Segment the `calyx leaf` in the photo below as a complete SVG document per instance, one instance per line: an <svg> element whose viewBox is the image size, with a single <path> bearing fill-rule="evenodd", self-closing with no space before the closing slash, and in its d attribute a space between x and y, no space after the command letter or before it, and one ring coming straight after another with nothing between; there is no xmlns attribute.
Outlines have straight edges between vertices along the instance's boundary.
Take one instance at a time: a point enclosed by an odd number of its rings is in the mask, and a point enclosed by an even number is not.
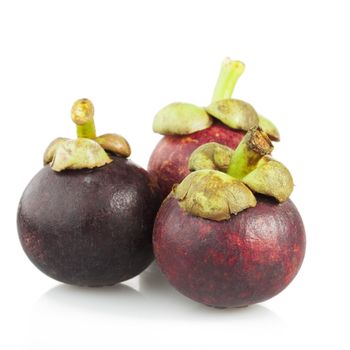
<svg viewBox="0 0 350 350"><path fill-rule="evenodd" d="M262 158L258 164L257 168L244 177L242 181L252 190L256 192L276 198L279 202L283 202L287 200L292 192L294 186L292 177L288 169L281 163L267 156Z"/></svg>
<svg viewBox="0 0 350 350"><path fill-rule="evenodd" d="M123 157L129 157L131 153L131 149L126 139L120 135L116 134L104 134L94 139L104 150L112 152L119 155Z"/></svg>
<svg viewBox="0 0 350 350"><path fill-rule="evenodd" d="M75 140L67 140L56 144L52 160L50 165L53 170L59 172L66 169L79 169L100 167L113 161L111 160L102 147L96 142L90 139L83 138L79 138Z"/></svg>
<svg viewBox="0 0 350 350"><path fill-rule="evenodd" d="M280 135L278 130L276 126L268 119L260 115L258 116L259 120L259 126L269 137L272 141L280 141Z"/></svg>
<svg viewBox="0 0 350 350"><path fill-rule="evenodd" d="M63 138L59 137L52 141L47 148L44 153L44 157L43 159L44 165L49 164L52 160L53 159L57 149L59 146L69 140L68 138Z"/></svg>
<svg viewBox="0 0 350 350"><path fill-rule="evenodd" d="M249 104L241 100L235 99L225 99L214 102L207 107L206 110L211 116L219 120L223 123L231 128L242 130L246 131L253 127L258 126L259 122L257 113L253 107Z"/></svg>
<svg viewBox="0 0 350 350"><path fill-rule="evenodd" d="M236 214L244 209L256 206L256 199L248 187L244 185L241 181L237 180L226 174L215 170L199 170L189 174L179 185L174 186L173 192L174 196L178 201L180 207L190 214L204 218L219 221L229 219L231 214Z"/></svg>
<svg viewBox="0 0 350 350"><path fill-rule="evenodd" d="M205 109L189 103L172 103L160 110L155 117L153 123L153 131L160 134L167 135L187 135L207 128L212 125L212 118L206 113Z"/></svg>
<svg viewBox="0 0 350 350"><path fill-rule="evenodd" d="M226 172L230 162L233 153L232 149L228 147L215 142L211 142L200 146L192 153L189 159L188 166L190 171L205 169L220 170L218 171Z"/></svg>

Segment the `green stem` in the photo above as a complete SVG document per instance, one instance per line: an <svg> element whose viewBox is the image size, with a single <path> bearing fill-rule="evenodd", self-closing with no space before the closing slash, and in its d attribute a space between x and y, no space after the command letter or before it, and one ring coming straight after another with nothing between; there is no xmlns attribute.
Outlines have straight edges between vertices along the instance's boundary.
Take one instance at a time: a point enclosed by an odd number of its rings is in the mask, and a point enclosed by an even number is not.
<svg viewBox="0 0 350 350"><path fill-rule="evenodd" d="M76 125L76 129L78 138L85 138L96 139L96 131L93 117L94 115L94 108L92 102L87 99L80 99L74 103L72 108L71 115L73 121Z"/></svg>
<svg viewBox="0 0 350 350"><path fill-rule="evenodd" d="M257 164L262 157L272 152L273 146L271 142L266 133L262 131L256 127L249 130L236 149L233 153L230 162L227 172L227 174L237 179L241 179L243 178L257 167Z"/></svg>
<svg viewBox="0 0 350 350"><path fill-rule="evenodd" d="M96 138L96 130L95 128L94 121L90 121L83 125L78 125L76 126L76 130L78 138L88 138L92 139Z"/></svg>
<svg viewBox="0 0 350 350"><path fill-rule="evenodd" d="M236 61L226 58L222 64L221 69L212 98L212 102L220 101L221 100L231 98L233 91L237 81L244 71L244 65L241 61Z"/></svg>

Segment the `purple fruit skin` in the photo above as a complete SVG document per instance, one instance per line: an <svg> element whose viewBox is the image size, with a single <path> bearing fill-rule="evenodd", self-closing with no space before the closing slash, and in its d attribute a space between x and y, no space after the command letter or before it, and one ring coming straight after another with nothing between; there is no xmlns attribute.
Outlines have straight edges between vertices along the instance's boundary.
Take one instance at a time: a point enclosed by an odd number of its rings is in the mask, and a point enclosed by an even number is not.
<svg viewBox="0 0 350 350"><path fill-rule="evenodd" d="M190 215L181 209L176 199L170 195L163 203L156 218L153 235L153 242L156 261L171 284L179 291L191 299L207 305L221 308L232 307L240 307L264 301L274 296L283 290L296 275L302 263L305 252L305 232L301 217L291 200L278 204L274 199L263 196L257 196L258 202L256 207L245 210L225 221L217 222Z"/></svg>
<svg viewBox="0 0 350 350"><path fill-rule="evenodd" d="M160 190L147 172L130 161L120 157L112 156L113 162L100 168L77 170L68 170L58 173L46 166L33 178L25 190L19 204L17 222L19 237L24 250L36 267L49 276L61 282L77 285L88 286L112 285L134 277L146 268L153 261L152 244L152 230L155 217L161 202Z"/></svg>

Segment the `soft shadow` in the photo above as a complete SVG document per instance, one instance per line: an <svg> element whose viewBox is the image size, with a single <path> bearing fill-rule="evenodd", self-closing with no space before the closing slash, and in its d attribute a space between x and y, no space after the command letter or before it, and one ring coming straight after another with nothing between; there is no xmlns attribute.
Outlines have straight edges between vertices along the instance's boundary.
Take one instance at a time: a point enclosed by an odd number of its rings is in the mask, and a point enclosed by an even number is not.
<svg viewBox="0 0 350 350"><path fill-rule="evenodd" d="M277 314L270 310L265 306L259 304L241 308L236 308L220 309L209 307L193 301L179 293L171 286L162 273L156 263L154 263L139 276L139 289L145 300L149 304L155 306L152 317L173 318L193 318L197 321L226 320L237 320L255 322L265 322L283 325L283 322Z"/></svg>
<svg viewBox="0 0 350 350"><path fill-rule="evenodd" d="M34 306L35 311L44 312L50 311L54 312L86 314L101 314L109 316L115 316L119 315L128 316L134 316L137 312L137 305L142 303L142 297L139 292L129 286L123 284L119 284L114 286L98 288L80 287L61 284L44 293Z"/></svg>
<svg viewBox="0 0 350 350"><path fill-rule="evenodd" d="M155 263L154 263L139 276L128 283L139 286L139 291L125 284L121 284L109 287L97 288L78 287L61 284L51 289L41 296L34 306L34 311L44 316L52 316L58 314L75 317L96 316L105 316L115 318L146 319L184 321L209 322L242 323L261 325L266 324L283 325L283 321L273 312L263 305L254 305L244 308L218 309L200 304L191 300L175 290L164 277Z"/></svg>

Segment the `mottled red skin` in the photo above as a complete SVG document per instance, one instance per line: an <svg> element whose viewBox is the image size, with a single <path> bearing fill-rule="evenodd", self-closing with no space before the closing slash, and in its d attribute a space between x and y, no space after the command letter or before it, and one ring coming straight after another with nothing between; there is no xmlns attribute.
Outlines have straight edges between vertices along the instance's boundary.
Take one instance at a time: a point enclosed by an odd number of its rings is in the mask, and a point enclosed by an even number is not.
<svg viewBox="0 0 350 350"><path fill-rule="evenodd" d="M163 203L158 213L154 227L153 238L154 252L158 264L170 283L179 291L188 297L204 304L221 308L232 307L240 307L264 301L276 295L288 285L297 273L302 263L305 251L305 233L301 217L291 200L279 204L273 199L263 196L257 196L258 202L256 207L245 210L225 221L217 222L190 215L180 208L176 199L170 195Z"/></svg>
<svg viewBox="0 0 350 350"><path fill-rule="evenodd" d="M153 261L152 244L152 229L161 198L159 189L146 171L130 161L120 157L113 156L113 162L100 168L79 170L66 170L58 173L46 166L33 178L25 190L19 203L17 222L19 237L24 250L30 259L42 272L55 279L69 284L93 286L111 285L132 278L146 268Z"/></svg>
<svg viewBox="0 0 350 350"><path fill-rule="evenodd" d="M244 132L232 129L226 126L220 122L216 121L211 127L185 136L164 136L159 142L155 148L150 158L148 165L148 171L156 177L161 188L164 198L169 194L174 184L179 183L189 174L188 165L188 161L190 156L195 149L204 144L210 142L216 142L227 146L235 150L245 133Z"/></svg>

